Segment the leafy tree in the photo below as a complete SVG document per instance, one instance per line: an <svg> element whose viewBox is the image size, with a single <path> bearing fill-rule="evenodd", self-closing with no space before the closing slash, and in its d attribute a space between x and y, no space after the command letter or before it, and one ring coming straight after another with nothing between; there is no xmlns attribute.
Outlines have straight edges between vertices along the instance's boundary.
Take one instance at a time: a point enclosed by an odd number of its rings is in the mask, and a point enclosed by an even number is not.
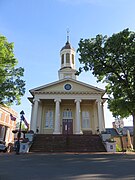
<svg viewBox="0 0 135 180"><path fill-rule="evenodd" d="M5 104L10 105L14 103L15 102L16 104L20 104L20 103L21 96L23 96L25 92L25 82L20 78L23 77L24 71L24 69L20 67L19 68L15 68L18 62L14 55L13 50L14 46L13 43L9 43L5 37L1 35L0 36L0 104Z"/></svg>
<svg viewBox="0 0 135 180"><path fill-rule="evenodd" d="M27 128L24 123L21 123L21 131L27 131ZM19 129L20 127L20 122L17 122L16 125L16 129Z"/></svg>
<svg viewBox="0 0 135 180"><path fill-rule="evenodd" d="M106 92L108 95L108 107L112 112L114 117L121 118L132 116L133 118L134 135L133 142L133 146L135 150L135 32L129 31L129 29L125 29L118 33L114 34L110 37L98 35L94 38L88 39L81 39L79 43L79 47L77 51L78 51L80 56L79 60L82 65L77 73L78 75L83 71L92 71L92 73L99 81L107 83L106 88Z"/></svg>

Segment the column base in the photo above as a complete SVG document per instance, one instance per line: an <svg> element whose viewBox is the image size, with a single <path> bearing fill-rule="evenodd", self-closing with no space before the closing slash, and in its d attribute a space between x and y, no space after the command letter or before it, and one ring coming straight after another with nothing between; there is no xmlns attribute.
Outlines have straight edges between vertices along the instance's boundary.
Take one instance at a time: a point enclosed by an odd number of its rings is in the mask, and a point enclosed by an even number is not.
<svg viewBox="0 0 135 180"><path fill-rule="evenodd" d="M78 134L82 135L84 133L81 131L77 132L74 133L77 134L80 135Z"/></svg>
<svg viewBox="0 0 135 180"><path fill-rule="evenodd" d="M34 128L30 128L30 130L34 132L35 135L36 133L36 129Z"/></svg>
<svg viewBox="0 0 135 180"><path fill-rule="evenodd" d="M103 129L99 129L99 134L102 134L102 132L105 132L105 129L101 128Z"/></svg>
<svg viewBox="0 0 135 180"><path fill-rule="evenodd" d="M59 132L53 132L53 134L62 134Z"/></svg>

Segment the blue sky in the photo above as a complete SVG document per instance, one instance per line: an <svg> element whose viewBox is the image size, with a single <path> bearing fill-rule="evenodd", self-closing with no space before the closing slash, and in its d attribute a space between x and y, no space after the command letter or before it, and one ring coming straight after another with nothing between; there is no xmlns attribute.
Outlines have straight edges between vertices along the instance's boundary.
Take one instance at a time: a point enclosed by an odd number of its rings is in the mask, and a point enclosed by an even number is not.
<svg viewBox="0 0 135 180"><path fill-rule="evenodd" d="M128 28L133 31L135 31L135 13L134 9L135 5L135 0L37 0L0 0L0 33L5 36L6 36L9 42L14 42L14 50L15 56L18 60L18 66L22 66L25 70L24 79L26 82L26 93L22 100L21 106L14 105L13 107L19 114L22 109L25 111L25 115L28 121L30 120L31 110L31 105L27 98L29 95L29 90L42 85L58 80L58 71L60 67L60 56L59 54L60 50L64 45L66 41L66 31L68 27L70 30L70 41L73 47L77 49L80 38L90 38L94 37L98 34L108 35L109 36L122 30ZM104 89L104 85L100 83L96 84L96 79L89 73L84 72L77 78L79 80ZM112 118L111 113L107 110L105 104L105 113L106 127L111 127L111 123L114 119ZM76 68L79 68L78 56L76 54ZM130 118L126 121L125 125L132 125Z"/></svg>

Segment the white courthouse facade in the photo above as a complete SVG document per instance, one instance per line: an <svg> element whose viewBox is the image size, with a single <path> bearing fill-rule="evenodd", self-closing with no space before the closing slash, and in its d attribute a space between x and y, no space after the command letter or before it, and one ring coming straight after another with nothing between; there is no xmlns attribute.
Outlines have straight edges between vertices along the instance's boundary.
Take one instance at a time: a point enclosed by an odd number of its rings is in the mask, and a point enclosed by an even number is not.
<svg viewBox="0 0 135 180"><path fill-rule="evenodd" d="M28 98L32 104L31 121L30 125L30 129L36 132L37 128L40 134L82 134L86 132L89 132L93 134L96 134L100 132L105 131L105 125L103 105L105 101L103 97L105 91L101 89L79 81L76 78L75 71L76 73L75 64L75 50L71 46L68 39L65 45L60 52L60 56L61 66L58 72L59 80L30 90L32 97Z"/></svg>

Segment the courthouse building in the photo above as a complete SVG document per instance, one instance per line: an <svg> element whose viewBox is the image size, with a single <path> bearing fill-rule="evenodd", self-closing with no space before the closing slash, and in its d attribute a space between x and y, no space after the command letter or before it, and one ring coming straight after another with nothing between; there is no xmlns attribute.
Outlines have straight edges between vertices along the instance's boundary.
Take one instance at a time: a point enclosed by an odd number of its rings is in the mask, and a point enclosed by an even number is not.
<svg viewBox="0 0 135 180"><path fill-rule="evenodd" d="M103 105L105 101L103 97L106 92L102 89L98 88L86 83L78 81L76 75L75 76L76 71L75 66L75 50L71 45L69 41L69 37L67 37L67 41L64 47L60 51L60 58L61 66L58 72L59 80L30 90L32 97L28 98L32 104L31 121L30 125L30 129L36 132L38 128L38 134L83 134L87 132L94 134L97 134L105 130L105 125Z"/></svg>

